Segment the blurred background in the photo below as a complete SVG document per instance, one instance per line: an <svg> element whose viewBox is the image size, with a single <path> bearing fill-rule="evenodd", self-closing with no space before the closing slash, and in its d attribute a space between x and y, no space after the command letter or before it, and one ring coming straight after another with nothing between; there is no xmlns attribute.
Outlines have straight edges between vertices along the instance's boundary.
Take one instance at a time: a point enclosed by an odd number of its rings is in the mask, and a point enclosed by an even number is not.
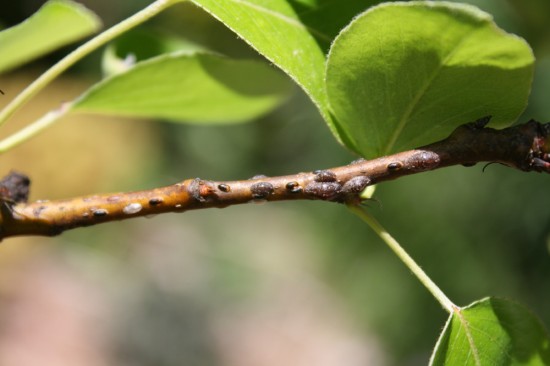
<svg viewBox="0 0 550 366"><path fill-rule="evenodd" d="M370 229L340 205L317 202L285 202L163 215L75 230L56 238L9 238L0 245L0 365L211 365L215 366L336 365L426 365L447 314ZM312 103L298 88L281 108L251 123L232 126L201 126L88 116L68 117L44 133L0 157L1 176L16 168L32 177L31 199L55 199L100 192L137 190L166 185L191 177L224 180L247 178L257 174L278 175L343 165L357 158L335 142ZM497 165L478 167L456 167L409 177L382 184L370 209L457 305L465 305L489 295L513 299L527 306L550 326L550 209L549 177L535 173L525 174ZM537 68L529 106L521 120L550 120L550 27L550 3L546 0L465 0L493 14L500 27L526 38L536 52ZM260 57L220 23L189 3L173 7L139 29L169 32L233 57ZM99 78L101 50L86 58L28 104L1 131L2 137L76 96ZM0 77L0 108L67 51L70 47ZM147 5L148 1L117 2L104 0L82 0L110 26ZM16 25L38 9L44 1L24 0L2 4L1 27Z"/></svg>

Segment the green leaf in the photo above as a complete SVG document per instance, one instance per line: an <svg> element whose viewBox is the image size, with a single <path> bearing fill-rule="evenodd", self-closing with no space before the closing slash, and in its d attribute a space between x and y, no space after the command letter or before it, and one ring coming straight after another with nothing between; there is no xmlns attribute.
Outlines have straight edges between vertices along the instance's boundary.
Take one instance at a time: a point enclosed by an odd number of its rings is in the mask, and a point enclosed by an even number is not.
<svg viewBox="0 0 550 366"><path fill-rule="evenodd" d="M430 362L430 366L483 366L487 365L494 366L542 366L550 364L550 343L548 335L539 321L532 313L525 308L515 303L503 299L487 298L455 311L450 317L438 341Z"/></svg>
<svg viewBox="0 0 550 366"><path fill-rule="evenodd" d="M285 76L277 70L261 62L250 60L234 60L211 54L191 54L185 53L167 54L138 63L127 71L110 77L94 86L76 101L72 108L76 111L135 117L168 119L174 121L204 123L219 123L242 122L252 119L266 113L277 106L286 99L291 88L291 84Z"/></svg>
<svg viewBox="0 0 550 366"><path fill-rule="evenodd" d="M0 72L6 71L84 37L95 32L101 27L101 23L95 14L81 5L67 0L54 0L46 3L32 16L20 24L0 32L0 48L1 52L0 63Z"/></svg>
<svg viewBox="0 0 550 366"><path fill-rule="evenodd" d="M348 147L366 157L371 158L419 146L444 138L459 125L492 114L492 126L502 127L512 123L525 108L532 80L534 59L531 49L523 39L506 33L496 26L489 15L470 5L442 2L413 1L405 3L387 3L370 9L354 20L335 40L329 54L326 73L326 84L331 110L335 115L341 140L348 142Z"/></svg>
<svg viewBox="0 0 550 366"><path fill-rule="evenodd" d="M164 53L170 53L180 51L185 51L189 53L202 52L207 52L208 50L202 46L180 37L150 29L140 28L124 34L106 48L102 60L102 67L105 75L109 75L125 71L137 61L140 61L160 55Z"/></svg>
<svg viewBox="0 0 550 366"><path fill-rule="evenodd" d="M265 57L283 70L302 87L314 102L333 131L335 127L330 114L324 84L325 54L337 31L349 22L353 16L374 2L370 0L197 0L191 0L225 24Z"/></svg>
<svg viewBox="0 0 550 366"><path fill-rule="evenodd" d="M370 7L379 3L383 2L383 0L288 0L287 2L291 5L299 19L308 29L312 30L311 33L315 38L318 35L325 35L325 37L320 37L316 38L323 51L324 54L328 53L332 41L344 27L349 24L353 17L361 13Z"/></svg>

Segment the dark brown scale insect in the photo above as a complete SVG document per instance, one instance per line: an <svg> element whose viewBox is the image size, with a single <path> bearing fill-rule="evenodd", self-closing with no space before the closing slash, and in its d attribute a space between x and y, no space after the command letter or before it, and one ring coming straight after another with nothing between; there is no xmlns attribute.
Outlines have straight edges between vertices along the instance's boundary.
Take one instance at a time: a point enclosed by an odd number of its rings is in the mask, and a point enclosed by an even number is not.
<svg viewBox="0 0 550 366"><path fill-rule="evenodd" d="M310 182L305 188L304 192L309 195L319 199L326 200L334 200L338 198L342 191L342 185L338 183L334 182Z"/></svg>
<svg viewBox="0 0 550 366"><path fill-rule="evenodd" d="M411 170L419 172L429 170L435 169L440 163L440 159L439 155L434 152L428 151L424 151L417 153L412 156L407 160L407 164Z"/></svg>
<svg viewBox="0 0 550 366"><path fill-rule="evenodd" d="M317 182L333 182L337 181L336 174L331 171L327 170L317 170L313 172L315 175L314 180Z"/></svg>
<svg viewBox="0 0 550 366"><path fill-rule="evenodd" d="M285 187L291 193L301 193L303 190L299 183L295 181L290 181L292 182L288 182Z"/></svg>
<svg viewBox="0 0 550 366"><path fill-rule="evenodd" d="M231 187L229 185L225 184L219 184L218 187L219 190L226 193L231 191Z"/></svg>
<svg viewBox="0 0 550 366"><path fill-rule="evenodd" d="M400 162L392 162L387 165L387 169L390 171L396 171L400 170L403 166L404 165Z"/></svg>
<svg viewBox="0 0 550 366"><path fill-rule="evenodd" d="M107 215L108 213L109 212L105 209L96 209L94 210L93 211L93 215L96 217L102 217Z"/></svg>
<svg viewBox="0 0 550 366"><path fill-rule="evenodd" d="M251 192L254 199L262 199L266 198L271 194L274 192L274 188L272 184L267 182L260 182L253 184L250 188Z"/></svg>
<svg viewBox="0 0 550 366"><path fill-rule="evenodd" d="M346 182L343 186L342 191L346 194L353 195L361 193L371 182L370 178L366 176L358 176L352 178Z"/></svg>
<svg viewBox="0 0 550 366"><path fill-rule="evenodd" d="M161 198L152 198L149 200L149 204L152 206L156 206L159 205L163 203L163 199Z"/></svg>

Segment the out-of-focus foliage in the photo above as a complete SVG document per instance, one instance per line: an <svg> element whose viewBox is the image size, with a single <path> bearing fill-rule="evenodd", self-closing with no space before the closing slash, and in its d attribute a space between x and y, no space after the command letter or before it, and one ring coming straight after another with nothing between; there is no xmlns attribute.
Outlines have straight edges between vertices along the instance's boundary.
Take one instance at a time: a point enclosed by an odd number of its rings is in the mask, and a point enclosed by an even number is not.
<svg viewBox="0 0 550 366"><path fill-rule="evenodd" d="M0 60L0 72L4 72L50 52L98 31L101 24L95 14L79 4L65 0L57 0L48 3L33 15L22 23L0 32L0 49L2 53Z"/></svg>

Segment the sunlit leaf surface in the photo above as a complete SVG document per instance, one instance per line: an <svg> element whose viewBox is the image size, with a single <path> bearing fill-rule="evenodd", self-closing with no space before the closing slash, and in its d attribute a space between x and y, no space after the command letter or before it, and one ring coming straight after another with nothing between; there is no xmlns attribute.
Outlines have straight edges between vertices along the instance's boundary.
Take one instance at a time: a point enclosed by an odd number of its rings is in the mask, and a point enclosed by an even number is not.
<svg viewBox="0 0 550 366"><path fill-rule="evenodd" d="M0 73L41 56L93 33L99 29L101 24L96 15L81 5L67 0L57 0L47 2L32 16L20 24L0 32Z"/></svg>
<svg viewBox="0 0 550 366"><path fill-rule="evenodd" d="M548 335L537 318L525 308L515 303L503 299L487 298L455 312L451 316L436 346L430 365L435 366L539 366L550 364L550 345Z"/></svg>
<svg viewBox="0 0 550 366"><path fill-rule="evenodd" d="M505 126L513 122L525 108L532 80L534 59L531 49L525 41L498 28L489 15L472 6L445 2L400 2L385 4L372 8L354 20L336 39L328 57L326 79L329 102L342 140L348 141L348 147L369 158L415 147L446 137L456 126L492 114L492 126Z"/></svg>

